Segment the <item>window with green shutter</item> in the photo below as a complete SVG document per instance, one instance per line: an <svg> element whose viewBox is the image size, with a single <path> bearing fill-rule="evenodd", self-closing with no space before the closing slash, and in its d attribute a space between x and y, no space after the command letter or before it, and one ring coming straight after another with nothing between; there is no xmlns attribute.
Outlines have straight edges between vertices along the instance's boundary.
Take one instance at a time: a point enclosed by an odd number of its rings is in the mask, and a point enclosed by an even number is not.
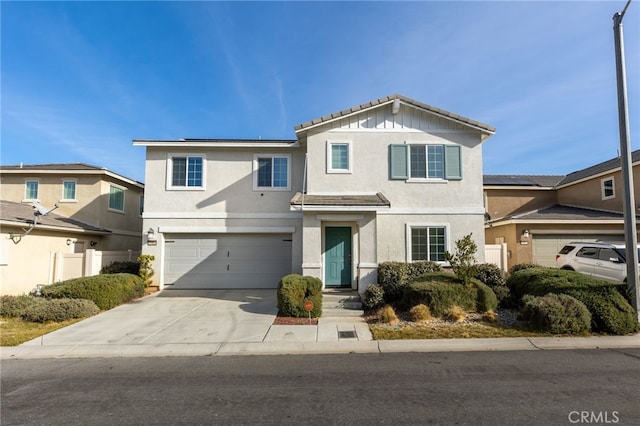
<svg viewBox="0 0 640 426"><path fill-rule="evenodd" d="M390 179L395 180L419 179L430 180L462 180L461 147L456 145L420 144L410 143L408 144L392 144L389 148L389 157Z"/></svg>

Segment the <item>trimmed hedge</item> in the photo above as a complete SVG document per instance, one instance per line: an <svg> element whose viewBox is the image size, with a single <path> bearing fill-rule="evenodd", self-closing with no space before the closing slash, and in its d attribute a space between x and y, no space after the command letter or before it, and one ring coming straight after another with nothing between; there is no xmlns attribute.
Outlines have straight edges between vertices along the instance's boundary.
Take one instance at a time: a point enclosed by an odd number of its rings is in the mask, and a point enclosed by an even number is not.
<svg viewBox="0 0 640 426"><path fill-rule="evenodd" d="M135 275L129 274L106 274L89 277L84 277L65 281L46 286L42 288L42 296L46 298L53 299L69 298L74 299L85 299L93 301L100 309L107 310L140 297L144 295L145 287L141 278Z"/></svg>
<svg viewBox="0 0 640 426"><path fill-rule="evenodd" d="M100 274L109 274L126 273L135 275L139 275L140 267L140 262L121 261L117 261L103 267L100 271Z"/></svg>
<svg viewBox="0 0 640 426"><path fill-rule="evenodd" d="M278 285L277 294L278 308L281 315L296 317L308 317L309 313L304 308L305 301L309 300L313 302L314 308L310 312L310 316L314 318L320 317L322 313L322 282L317 278L295 274L291 274L282 278Z"/></svg>
<svg viewBox="0 0 640 426"><path fill-rule="evenodd" d="M443 316L449 308L456 305L468 311L486 312L497 308L497 300L495 295L489 287L475 279L467 286L463 285L455 276L445 273L434 273L424 275L414 282L407 285L404 290L402 305L408 308L420 304L426 305L434 316Z"/></svg>
<svg viewBox="0 0 640 426"><path fill-rule="evenodd" d="M95 315L101 311L93 301L81 299L49 299L37 298L35 303L30 305L22 312L21 317L24 321L44 323L50 321L60 322L72 319L89 317Z"/></svg>
<svg viewBox="0 0 640 426"><path fill-rule="evenodd" d="M528 268L516 272L507 279L507 283L515 295L520 298L525 295L543 296L549 293L564 294L571 296L584 303L592 316L592 331L622 335L634 332L640 329L635 311L621 293L627 285L595 279L573 271L547 268Z"/></svg>
<svg viewBox="0 0 640 426"><path fill-rule="evenodd" d="M379 264L377 272L378 276L378 282L382 287L384 291L384 298L386 303L392 303L400 300L403 295L403 290L408 283L427 273L441 272L442 268L439 264L429 261L423 261L419 262L384 262Z"/></svg>
<svg viewBox="0 0 640 426"><path fill-rule="evenodd" d="M586 306L578 300L568 295L562 294L553 294L551 293L544 296L540 296L525 295L522 300L523 306L521 313L521 317L529 322L533 328L549 332L553 334L584 334L590 330L592 317Z"/></svg>
<svg viewBox="0 0 640 426"><path fill-rule="evenodd" d="M26 295L15 296L11 295L0 296L0 316L7 318L18 318L28 307L37 303L38 299L34 296Z"/></svg>

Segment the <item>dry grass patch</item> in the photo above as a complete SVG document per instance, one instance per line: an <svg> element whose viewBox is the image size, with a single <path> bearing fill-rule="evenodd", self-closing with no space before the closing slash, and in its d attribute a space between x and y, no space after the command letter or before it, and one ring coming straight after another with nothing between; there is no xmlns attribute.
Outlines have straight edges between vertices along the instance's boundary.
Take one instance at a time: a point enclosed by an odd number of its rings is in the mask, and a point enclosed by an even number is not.
<svg viewBox="0 0 640 426"><path fill-rule="evenodd" d="M429 339L473 338L525 337L538 337L548 335L544 333L533 332L515 328L502 326L494 323L483 322L463 323L454 323L448 322L432 323L428 323L417 324L413 323L399 325L396 327L391 327L380 324L371 324L370 329L375 340Z"/></svg>
<svg viewBox="0 0 640 426"><path fill-rule="evenodd" d="M16 346L33 339L61 328L68 326L81 320L82 319L76 319L60 322L37 323L24 321L16 318L2 318L0 321L0 346Z"/></svg>
<svg viewBox="0 0 640 426"><path fill-rule="evenodd" d="M378 315L379 321L385 324L391 325L395 325L399 323L399 319L396 314L394 309L390 305L386 305L378 311Z"/></svg>

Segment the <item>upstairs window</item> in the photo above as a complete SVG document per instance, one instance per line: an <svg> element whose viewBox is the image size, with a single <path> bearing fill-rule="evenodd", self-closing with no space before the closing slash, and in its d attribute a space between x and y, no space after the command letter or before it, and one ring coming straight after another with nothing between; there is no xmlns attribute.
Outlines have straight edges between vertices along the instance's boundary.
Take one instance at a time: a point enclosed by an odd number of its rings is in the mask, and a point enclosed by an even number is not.
<svg viewBox="0 0 640 426"><path fill-rule="evenodd" d="M139 216L141 217L143 216L144 208L144 195L140 195L139 198Z"/></svg>
<svg viewBox="0 0 640 426"><path fill-rule="evenodd" d="M38 199L39 185L39 181L35 180L29 180L25 181L25 200L36 200Z"/></svg>
<svg viewBox="0 0 640 426"><path fill-rule="evenodd" d="M601 180L601 184L602 198L604 200L611 199L615 198L614 179L613 177L609 177Z"/></svg>
<svg viewBox="0 0 640 426"><path fill-rule="evenodd" d="M66 180L64 181L63 182L63 189L62 200L65 201L75 201L76 199L76 181L72 180Z"/></svg>
<svg viewBox="0 0 640 426"><path fill-rule="evenodd" d="M327 173L351 173L351 161L352 163L351 145L351 141L327 141Z"/></svg>
<svg viewBox="0 0 640 426"><path fill-rule="evenodd" d="M121 187L113 185L110 185L109 200L108 206L109 210L120 212L124 212L125 202L125 189Z"/></svg>
<svg viewBox="0 0 640 426"><path fill-rule="evenodd" d="M389 162L390 168L390 179L413 180L462 180L461 152L461 147L457 145L412 144L391 145Z"/></svg>
<svg viewBox="0 0 640 426"><path fill-rule="evenodd" d="M286 155L254 155L254 190L262 190L266 189L277 190L290 190L290 156Z"/></svg>
<svg viewBox="0 0 640 426"><path fill-rule="evenodd" d="M168 165L169 174L168 175L168 189L204 189L204 160L203 156L175 156L169 158Z"/></svg>

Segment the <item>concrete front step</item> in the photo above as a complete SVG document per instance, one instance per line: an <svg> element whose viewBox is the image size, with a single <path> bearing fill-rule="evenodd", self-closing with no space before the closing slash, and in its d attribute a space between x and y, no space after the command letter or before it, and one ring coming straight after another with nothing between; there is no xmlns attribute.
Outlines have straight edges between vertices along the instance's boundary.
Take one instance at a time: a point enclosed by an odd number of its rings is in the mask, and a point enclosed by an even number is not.
<svg viewBox="0 0 640 426"><path fill-rule="evenodd" d="M361 317L363 314L363 306L359 294L355 291L335 291L331 292L323 292L323 309L322 318L352 318Z"/></svg>

